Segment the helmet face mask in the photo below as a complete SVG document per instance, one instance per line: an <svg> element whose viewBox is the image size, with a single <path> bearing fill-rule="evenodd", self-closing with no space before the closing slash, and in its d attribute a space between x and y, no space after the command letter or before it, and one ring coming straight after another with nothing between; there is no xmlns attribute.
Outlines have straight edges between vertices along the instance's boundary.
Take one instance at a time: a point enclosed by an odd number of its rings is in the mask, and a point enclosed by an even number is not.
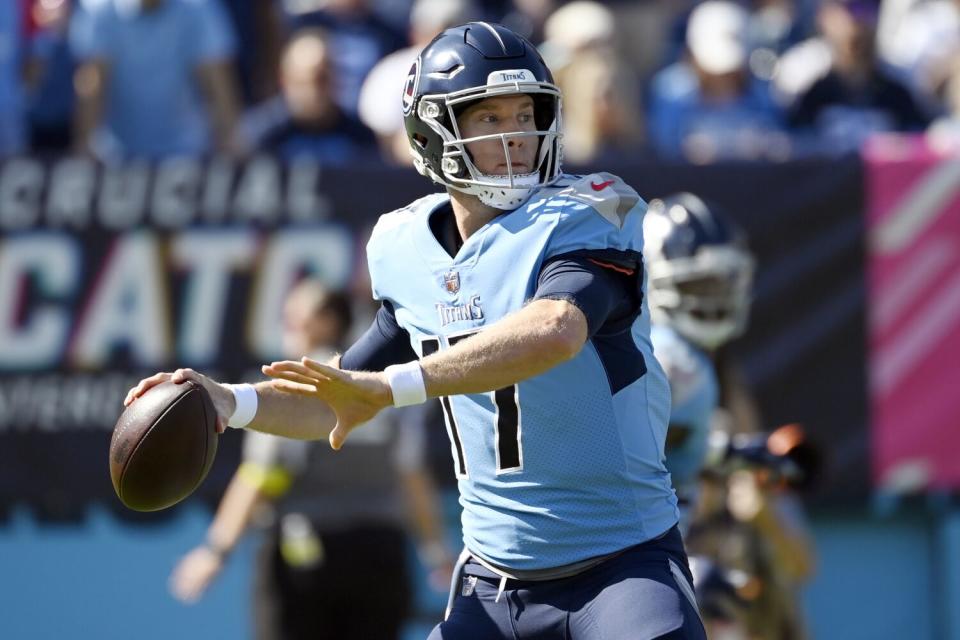
<svg viewBox="0 0 960 640"><path fill-rule="evenodd" d="M411 70L403 97L406 129L415 166L420 173L447 187L476 196L486 205L510 211L523 203L533 190L556 180L560 174L561 103L559 90L553 83L552 75L530 43L501 26L482 23L470 23L444 32L425 48ZM466 138L462 136L458 115L469 105L482 100L528 94L533 99L535 130L497 133ZM499 142L503 150L506 174L483 173L477 166L467 146L491 141ZM530 172L513 173L509 147L517 139L529 140L538 149Z"/></svg>
<svg viewBox="0 0 960 640"><path fill-rule="evenodd" d="M747 325L754 269L754 259L746 248L742 232L718 212L709 210L698 198L689 194L681 194L682 205L671 199L652 202L644 224L645 240L645 259L648 272L648 299L652 317L657 322L670 325L681 335L704 349L713 350L742 334Z"/></svg>

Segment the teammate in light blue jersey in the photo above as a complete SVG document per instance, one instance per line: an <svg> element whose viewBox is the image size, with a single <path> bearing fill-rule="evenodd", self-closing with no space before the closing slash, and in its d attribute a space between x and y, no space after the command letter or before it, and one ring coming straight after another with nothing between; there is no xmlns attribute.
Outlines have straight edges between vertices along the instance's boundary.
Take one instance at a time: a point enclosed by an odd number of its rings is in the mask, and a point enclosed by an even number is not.
<svg viewBox="0 0 960 640"><path fill-rule="evenodd" d="M683 526L697 497L700 473L708 454L710 430L715 421L719 400L719 387L712 356L716 349L742 333L746 325L755 262L746 246L744 234L715 207L711 208L692 193L680 193L652 202L644 221L645 255L649 279L649 302L654 323L651 335L656 357L668 375L672 393L672 408L666 448L666 464L680 499Z"/></svg>
<svg viewBox="0 0 960 640"><path fill-rule="evenodd" d="M669 379L672 396L671 414L666 447L666 465L677 493L683 522L686 518L686 510L696 497L700 471L704 464L708 449L708 439L718 405L718 382L711 359L699 347L685 339L670 324L653 324L651 335L655 355Z"/></svg>
<svg viewBox="0 0 960 640"><path fill-rule="evenodd" d="M442 397L463 509L464 551L455 574L447 618L433 630L430 639L564 638L579 639L704 638L679 529L677 503L663 457L671 397L665 375L652 354L642 259L644 200L618 178L606 172L574 177L560 171L560 94L548 69L532 44L500 25L469 23L443 32L421 52L406 81L402 101L410 147L417 171L447 189L380 218L368 245L368 262L374 294L382 303L373 327L338 360L324 364L309 360L272 363L263 370L275 379L252 388L228 388L189 370L152 376L132 391L128 402L161 379L197 380L207 388L225 421L295 438L328 436L337 449L352 430L390 404L401 406Z"/></svg>

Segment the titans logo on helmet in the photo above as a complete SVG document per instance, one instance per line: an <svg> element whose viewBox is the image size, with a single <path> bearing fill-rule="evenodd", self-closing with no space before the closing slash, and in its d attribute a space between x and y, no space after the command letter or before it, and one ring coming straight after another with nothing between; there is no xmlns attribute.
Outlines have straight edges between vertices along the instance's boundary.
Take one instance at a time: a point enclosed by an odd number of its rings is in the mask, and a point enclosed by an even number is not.
<svg viewBox="0 0 960 640"><path fill-rule="evenodd" d="M412 65L406 79L402 96L402 104L404 117L409 114L413 106L419 82L419 75L420 61L419 56Z"/></svg>

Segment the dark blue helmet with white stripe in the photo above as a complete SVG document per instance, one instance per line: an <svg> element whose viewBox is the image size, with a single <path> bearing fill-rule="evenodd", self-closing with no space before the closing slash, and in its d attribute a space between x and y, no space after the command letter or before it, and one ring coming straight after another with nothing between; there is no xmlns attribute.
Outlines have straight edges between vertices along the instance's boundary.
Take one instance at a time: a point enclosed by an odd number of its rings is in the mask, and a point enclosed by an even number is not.
<svg viewBox="0 0 960 640"><path fill-rule="evenodd" d="M648 275L648 301L653 320L672 327L685 338L707 349L713 349L741 334L746 327L754 269L754 260L746 245L746 237L742 230L716 207L707 205L702 199L690 193L679 193L660 200L651 201L644 222L644 260Z"/></svg>
<svg viewBox="0 0 960 640"><path fill-rule="evenodd" d="M560 92L541 56L530 42L501 25L477 21L443 31L421 52L409 73L402 97L405 126L415 167L423 175L444 186L477 196L484 204L506 210L518 207L535 188L552 182L559 177L561 121ZM534 101L535 131L494 134L464 140L459 131L455 116L470 103L489 97L529 94ZM478 170L466 149L465 143L498 138L502 141L508 172L505 176L484 174ZM537 163L530 173L514 174L510 165L507 148L510 139L525 136L536 137L538 145Z"/></svg>

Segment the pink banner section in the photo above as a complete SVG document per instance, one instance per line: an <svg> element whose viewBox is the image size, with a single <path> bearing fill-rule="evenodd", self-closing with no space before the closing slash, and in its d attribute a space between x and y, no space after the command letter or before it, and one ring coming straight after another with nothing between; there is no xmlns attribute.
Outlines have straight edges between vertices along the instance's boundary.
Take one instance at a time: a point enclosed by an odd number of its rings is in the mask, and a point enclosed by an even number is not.
<svg viewBox="0 0 960 640"><path fill-rule="evenodd" d="M937 154L920 139L879 138L865 149L867 225L868 229L869 351L873 476L877 488L899 493L936 489L960 489L960 153Z"/></svg>

